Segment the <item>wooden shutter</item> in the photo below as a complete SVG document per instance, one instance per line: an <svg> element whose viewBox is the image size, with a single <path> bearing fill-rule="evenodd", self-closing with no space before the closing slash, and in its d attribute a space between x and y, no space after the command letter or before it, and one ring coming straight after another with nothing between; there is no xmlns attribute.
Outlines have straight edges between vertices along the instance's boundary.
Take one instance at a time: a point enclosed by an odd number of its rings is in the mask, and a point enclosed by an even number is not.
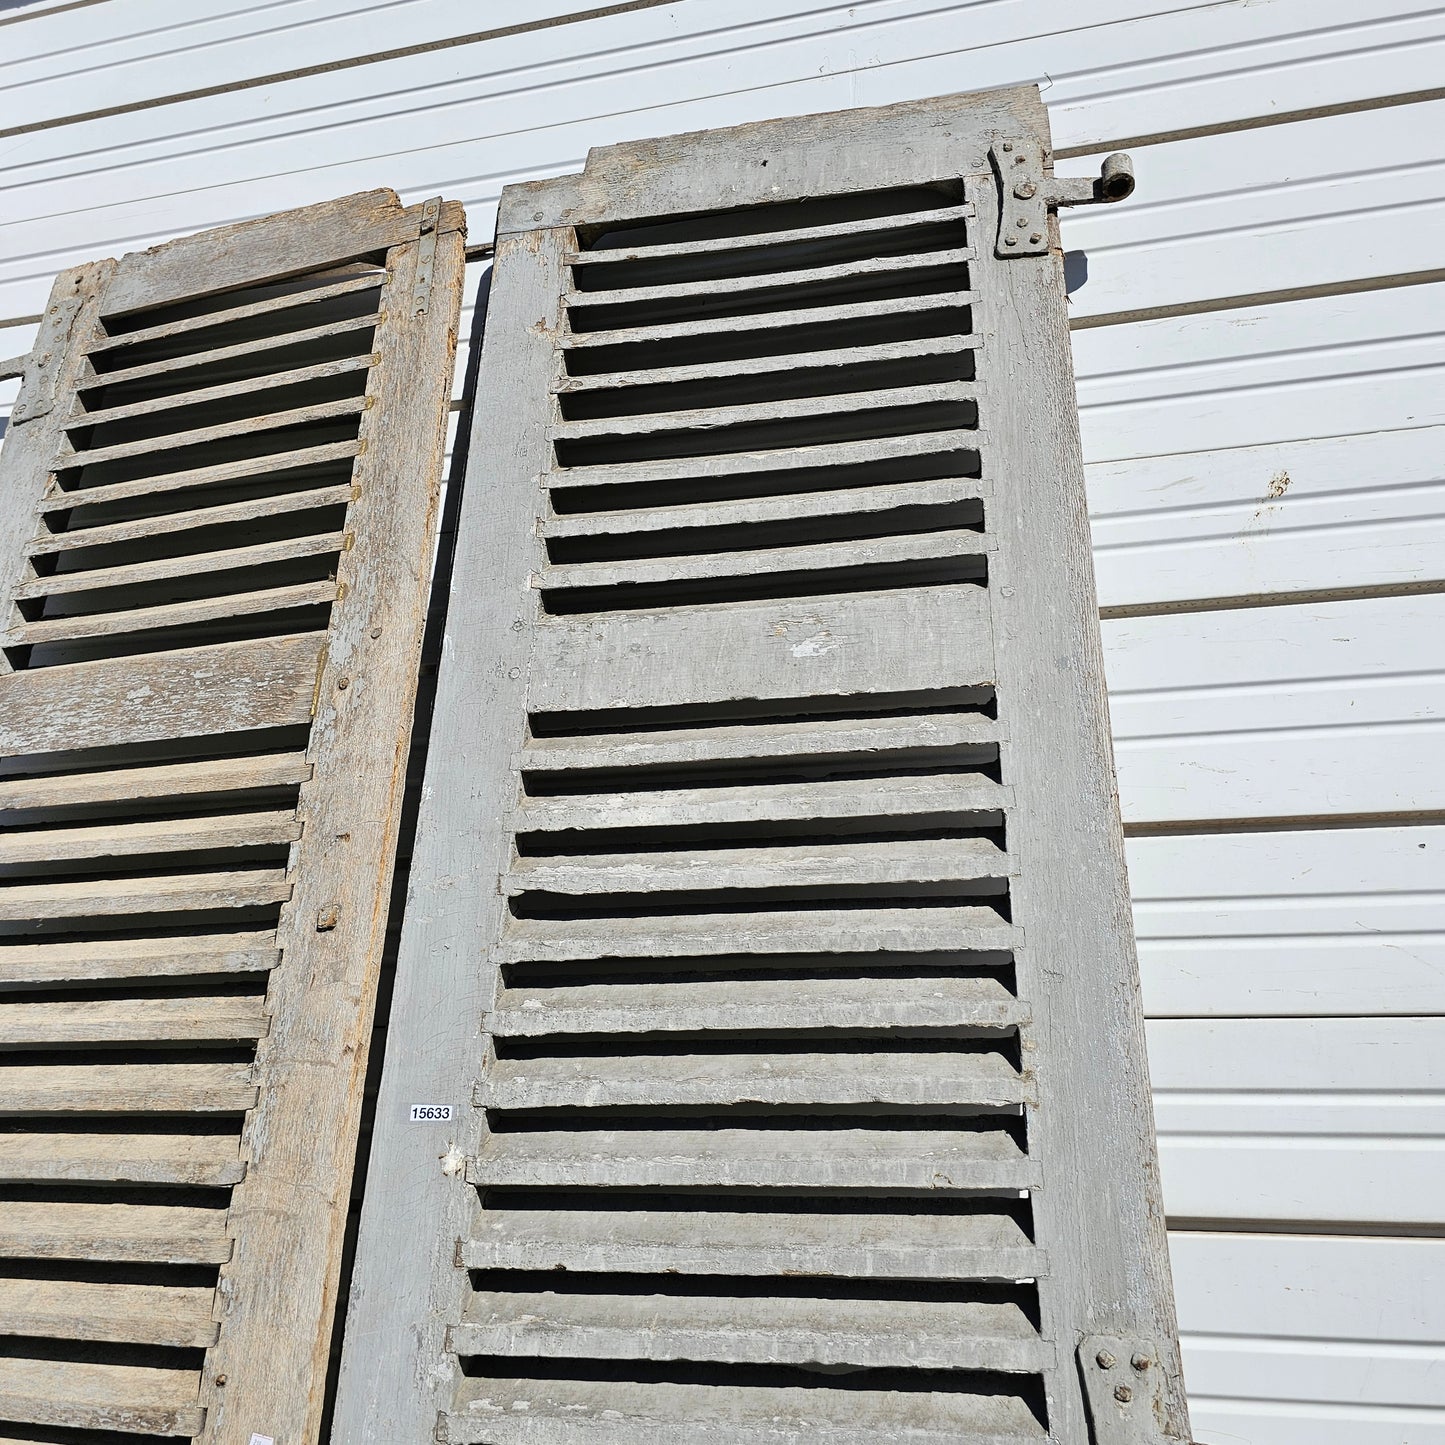
<svg viewBox="0 0 1445 1445"><path fill-rule="evenodd" d="M1185 1437L1089 551L1059 252L997 258L999 199L989 148L1015 136L1048 147L1044 112L1032 88L745 127L593 151L585 173L507 189L502 205L448 638L343 1354L337 1445L440 1439L460 1445L743 1445L1086 1441L1079 1348L1102 1381L1099 1443Z"/></svg>
<svg viewBox="0 0 1445 1445"><path fill-rule="evenodd" d="M306 1445L318 1430L373 1006L383 943L430 562L463 261L462 210L452 202L405 208L386 190L214 231L64 273L53 290L0 458L0 577L7 613L0 642L0 862L0 1439L94 1445L193 1437L220 1445Z"/></svg>

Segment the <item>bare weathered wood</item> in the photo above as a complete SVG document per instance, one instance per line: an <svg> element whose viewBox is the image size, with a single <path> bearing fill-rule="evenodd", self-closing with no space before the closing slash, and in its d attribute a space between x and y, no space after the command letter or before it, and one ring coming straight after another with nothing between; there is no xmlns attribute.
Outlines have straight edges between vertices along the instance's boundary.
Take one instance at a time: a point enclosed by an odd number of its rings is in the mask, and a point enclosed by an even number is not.
<svg viewBox="0 0 1445 1445"><path fill-rule="evenodd" d="M0 1258L51 1259L174 1264L218 1264L230 1257L231 1245L223 1210L167 1205L0 1200Z"/></svg>
<svg viewBox="0 0 1445 1445"><path fill-rule="evenodd" d="M0 1278L0 1315L9 1333L61 1339L130 1342L185 1348L205 1347L214 1341L217 1328L211 1317L212 1289L123 1284L94 1284L80 1281Z"/></svg>
<svg viewBox="0 0 1445 1445"><path fill-rule="evenodd" d="M111 336L96 337L86 348L87 355L129 346L139 345L183 335L189 332L252 319L370 289L379 289L385 282L384 272L379 268L345 276L339 280L295 290L289 290L260 301L206 311L198 315L123 331Z"/></svg>
<svg viewBox="0 0 1445 1445"><path fill-rule="evenodd" d="M173 393L140 401L73 412L67 420L67 427L96 426L141 416L148 416L187 407L201 408L207 405L282 387L297 385L371 369L376 357L370 353L262 375Z"/></svg>
<svg viewBox="0 0 1445 1445"><path fill-rule="evenodd" d="M312 271L417 239L422 207L402 208L394 191L379 189L203 232L122 257L104 296L103 315L114 316ZM444 202L437 230L448 233L464 232L465 220L460 203Z"/></svg>
<svg viewBox="0 0 1445 1445"><path fill-rule="evenodd" d="M285 493L226 504L99 526L83 526L64 532L43 534L31 543L31 555L49 555L198 528L226 525L324 507L344 505L353 499L353 488L349 482L308 491Z"/></svg>
<svg viewBox="0 0 1445 1445"><path fill-rule="evenodd" d="M253 340L92 374L91 386L112 386L259 355L265 352L374 328L379 320L375 313L295 330L285 330ZM321 299L322 291L333 295L360 288L353 284L336 288L319 288L317 292L302 293L303 300ZM372 284L380 285L380 276L366 279ZM259 308L238 308L254 315ZM215 317L210 317L207 324L215 324Z"/></svg>
<svg viewBox="0 0 1445 1445"><path fill-rule="evenodd" d="M419 315L410 303L419 247L407 244L391 251L375 346L384 361L373 373L354 478L359 493L347 516L357 543L338 562L337 579L345 593L333 612L309 755L330 787L302 784L299 809L306 830L293 852L294 896L283 914L279 937L286 963L273 978L268 1003L274 1022L257 1055L258 1106L248 1118L243 1152L250 1168L230 1207L236 1252L222 1272L223 1331L208 1356L202 1389L209 1445L246 1445L253 1430L287 1441L311 1441L319 1428L355 1146L407 761L409 729L436 521L464 262L463 240L453 225L436 238L429 310ZM335 918L335 927L317 930L322 910Z"/></svg>
<svg viewBox="0 0 1445 1445"><path fill-rule="evenodd" d="M0 1065L0 1113L49 1114L82 1113L240 1113L253 1106L257 1095L248 1064L169 1064L99 1065L78 1063L73 1065ZM10 1026L6 1015L18 1008L43 1009L50 1005L0 1006L0 1027L4 1027L5 1043L30 1042L23 1029ZM190 1036L212 1039L249 1034L216 1026ZM100 1040L159 1036L133 1029L123 1033L114 1028ZM35 1034L47 1034L44 1028L34 1028Z"/></svg>
<svg viewBox="0 0 1445 1445"><path fill-rule="evenodd" d="M196 625L209 621L248 616L287 609L322 605L332 602L338 593L335 582L322 581L170 604L100 613L81 614L16 625L0 636L0 645L13 646L117 636L148 630Z"/></svg>
<svg viewBox="0 0 1445 1445"><path fill-rule="evenodd" d="M286 637L215 645L141 656L99 660L67 667L18 672L0 679L0 757L87 747L101 747L188 734L224 733L308 722L323 634L307 633Z"/></svg>
<svg viewBox="0 0 1445 1445"><path fill-rule="evenodd" d="M58 772L17 779L0 779L0 808L17 810L55 808L122 801L221 794L245 790L281 788L303 782L312 775L313 765L303 754L265 754L247 757L78 772Z"/></svg>
<svg viewBox="0 0 1445 1445"><path fill-rule="evenodd" d="M133 939L5 945L0 951L0 989L91 980L169 978L268 972L280 959L272 931L238 931L234 933L188 934L177 938Z"/></svg>
<svg viewBox="0 0 1445 1445"><path fill-rule="evenodd" d="M16 883L0 888L0 920L13 921L92 918L119 915L252 907L283 900L290 895L292 884L283 871L275 869L54 883Z"/></svg>
<svg viewBox="0 0 1445 1445"><path fill-rule="evenodd" d="M146 1434L193 1435L202 1427L203 1415L195 1403L196 1375L193 1370L75 1362L63 1359L29 1359L0 1356L0 1419L69 1428Z"/></svg>
<svg viewBox="0 0 1445 1445"><path fill-rule="evenodd" d="M263 1001L258 997L201 997L195 998L140 998L94 1001L9 1002L0 1005L0 1042L9 1045L49 1046L88 1043L101 1045L136 1042L213 1042L258 1038L267 1030ZM169 906L162 895L157 907ZM128 1075L116 1079L132 1083Z"/></svg>
<svg viewBox="0 0 1445 1445"><path fill-rule="evenodd" d="M218 231L70 275L52 328L64 343L28 372L47 397L4 448L5 602L23 604L1 620L0 751L12 760L0 785L8 829L0 839L0 1114L0 1180L22 1200L0 1200L0 1252L22 1263L0 1286L0 1314L12 1341L0 1366L0 1417L41 1438L53 1427L241 1445L260 1437L315 1445L400 810L433 537L463 263L460 206L427 210L432 294L424 315L414 307L412 282L424 214L383 192ZM198 1372L79 1366L99 1348L206 1351L208 1400L200 1401ZM238 620L329 607L327 626L295 635L210 645ZM43 1263L228 1266L219 1294L196 1277L49 1269ZM177 580L212 576L236 592L200 598ZM233 292L184 318L155 307ZM301 446L290 436L335 438L356 418L357 438ZM351 295L368 315L321 321ZM105 650L104 660L55 661Z"/></svg>
<svg viewBox="0 0 1445 1445"><path fill-rule="evenodd" d="M282 473L290 469L321 466L330 463L345 462L357 453L359 442L352 440L296 449L243 460L165 473L135 480L66 490L52 489L41 500L39 511L46 514L105 504L172 491Z"/></svg>
<svg viewBox="0 0 1445 1445"><path fill-rule="evenodd" d="M346 545L347 533L329 532L256 545L189 554L147 562L50 574L16 588L16 595L26 599L137 585L184 576L268 566L278 562L339 551Z"/></svg>
<svg viewBox="0 0 1445 1445"><path fill-rule="evenodd" d="M292 841L300 835L301 825L292 812L246 813L166 821L90 826L75 828L47 828L0 835L0 864L122 857L209 848L255 847Z"/></svg>
<svg viewBox="0 0 1445 1445"><path fill-rule="evenodd" d="M16 586L32 574L24 544L34 529L34 503L43 485L49 460L60 447L64 437L61 420L82 362L79 343L95 327L99 296L114 263L99 262L66 270L55 282L37 335L35 354L50 354L52 368L43 384L31 367L16 402L34 397L38 402L42 388L50 394L52 382L67 402L59 413L52 407L24 422L11 419L0 454L0 599L5 609L4 623L8 625L11 599ZM0 653L0 684L11 670L10 661Z"/></svg>
<svg viewBox="0 0 1445 1445"><path fill-rule="evenodd" d="M0 1182L81 1182L191 1185L216 1187L237 1184L244 1175L245 1166L238 1156L236 1141L232 1135L36 1133L0 1134Z"/></svg>

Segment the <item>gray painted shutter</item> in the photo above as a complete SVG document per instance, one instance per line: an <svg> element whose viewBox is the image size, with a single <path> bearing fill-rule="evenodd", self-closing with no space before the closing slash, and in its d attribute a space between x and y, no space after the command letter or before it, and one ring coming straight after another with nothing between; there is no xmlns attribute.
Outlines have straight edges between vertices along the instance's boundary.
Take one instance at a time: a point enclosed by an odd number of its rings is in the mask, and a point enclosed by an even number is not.
<svg viewBox="0 0 1445 1445"><path fill-rule="evenodd" d="M1048 132L1033 88L744 127L592 152L585 174L507 189L502 206L446 652L343 1353L337 1445L426 1440L551 1445L1084 1441L1090 1437L1075 1351L1112 1358L1098 1441L1186 1438L1105 706L1059 254L995 259L998 202L989 145Z"/></svg>
<svg viewBox="0 0 1445 1445"><path fill-rule="evenodd" d="M0 1041L0 1439L106 1445L122 1439L311 1442L318 1430L426 601L463 260L460 206L405 207L381 190L216 231L65 273L56 284L0 457L0 577L6 614L0 639Z"/></svg>

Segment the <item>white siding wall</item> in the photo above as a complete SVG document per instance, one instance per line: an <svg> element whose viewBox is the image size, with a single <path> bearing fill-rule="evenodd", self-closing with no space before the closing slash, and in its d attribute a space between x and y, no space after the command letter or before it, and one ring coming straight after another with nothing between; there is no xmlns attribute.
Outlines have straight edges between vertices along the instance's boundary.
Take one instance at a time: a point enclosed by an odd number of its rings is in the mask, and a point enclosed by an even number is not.
<svg viewBox="0 0 1445 1445"><path fill-rule="evenodd" d="M89 0L80 5L0 0L0 357L25 349L53 272L77 260L365 187L391 184L411 202L442 191L467 202L473 240L486 240L503 183L579 168L589 146L646 135L1033 80L1046 87L1063 171L1082 173L1119 145L1134 152L1140 189L1126 206L1069 216L1075 343L1112 692L1186 1360L1199 1438L1217 1445L1445 1445L1445 983L1445 384L1445 13L1418 0L699 0L613 4L590 18L576 0Z"/></svg>

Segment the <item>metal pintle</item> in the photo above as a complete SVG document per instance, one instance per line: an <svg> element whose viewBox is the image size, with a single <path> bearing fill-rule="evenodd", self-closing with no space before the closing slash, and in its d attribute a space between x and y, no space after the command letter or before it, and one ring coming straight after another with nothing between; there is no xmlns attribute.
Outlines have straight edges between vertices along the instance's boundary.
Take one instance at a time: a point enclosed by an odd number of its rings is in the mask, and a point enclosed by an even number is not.
<svg viewBox="0 0 1445 1445"><path fill-rule="evenodd" d="M1045 175L1045 153L1039 141L1022 137L1002 140L990 147L990 156L1000 186L1000 221L994 254L1004 258L1045 254L1049 248L1048 211L1063 206L1116 202L1132 194L1135 184L1131 157L1124 153L1114 153L1103 161L1099 178L1062 178Z"/></svg>

